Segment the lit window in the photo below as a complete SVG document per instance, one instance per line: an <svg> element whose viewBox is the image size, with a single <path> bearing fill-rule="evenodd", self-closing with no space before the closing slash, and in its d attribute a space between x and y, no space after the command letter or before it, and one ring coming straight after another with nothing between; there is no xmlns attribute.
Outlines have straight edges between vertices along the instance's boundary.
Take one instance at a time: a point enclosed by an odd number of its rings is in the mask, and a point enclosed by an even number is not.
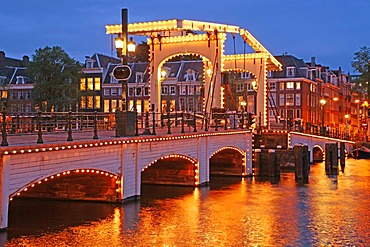
<svg viewBox="0 0 370 247"><path fill-rule="evenodd" d="M294 104L294 94L286 94L286 102L288 106L293 106Z"/></svg>
<svg viewBox="0 0 370 247"><path fill-rule="evenodd" d="M82 91L86 90L86 83L85 78L81 78L80 81L80 90Z"/></svg>
<svg viewBox="0 0 370 247"><path fill-rule="evenodd" d="M89 90L93 90L93 78L87 78L87 89Z"/></svg>
<svg viewBox="0 0 370 247"><path fill-rule="evenodd" d="M286 88L284 86L285 83L284 82L280 82L279 85L279 90L282 91Z"/></svg>
<svg viewBox="0 0 370 247"><path fill-rule="evenodd" d="M94 80L94 85L95 83L94 87L95 85L95 90L101 90L100 77L95 77Z"/></svg>
<svg viewBox="0 0 370 247"><path fill-rule="evenodd" d="M296 90L300 90L301 88L301 82L296 82Z"/></svg>
<svg viewBox="0 0 370 247"><path fill-rule="evenodd" d="M289 90L293 90L294 88L294 82L287 82L286 85L286 89Z"/></svg>
<svg viewBox="0 0 370 247"><path fill-rule="evenodd" d="M99 96L95 96L95 109L100 109L100 105L101 97Z"/></svg>

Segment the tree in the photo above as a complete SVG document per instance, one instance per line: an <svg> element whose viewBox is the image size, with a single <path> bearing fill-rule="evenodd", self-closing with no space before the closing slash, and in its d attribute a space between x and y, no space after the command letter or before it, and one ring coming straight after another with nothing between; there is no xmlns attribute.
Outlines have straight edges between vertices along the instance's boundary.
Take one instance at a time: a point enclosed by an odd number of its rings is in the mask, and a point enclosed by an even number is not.
<svg viewBox="0 0 370 247"><path fill-rule="evenodd" d="M351 62L352 67L353 67L355 72L359 72L359 73L363 74L368 72L368 64L370 61L370 47L368 47L364 46L359 49L361 50L355 53L354 61Z"/></svg>
<svg viewBox="0 0 370 247"><path fill-rule="evenodd" d="M81 65L67 54L61 47L57 46L50 47L46 46L45 48L38 48L32 56L33 59L28 68L28 72L35 82L35 86L31 96L35 104L41 110L51 111L52 109L55 111L65 111L69 110L76 105L79 99L79 92L78 88L79 82L79 73L81 69Z"/></svg>
<svg viewBox="0 0 370 247"><path fill-rule="evenodd" d="M370 81L370 70L369 72L370 64L369 66L370 60L370 47L362 46L359 51L354 54L354 59L351 63L352 67L353 67L355 72L359 72L360 76L355 80L355 85L354 90L359 92L361 95L361 91L367 91L368 94L370 94L370 85L366 83ZM367 84L367 88L365 87Z"/></svg>

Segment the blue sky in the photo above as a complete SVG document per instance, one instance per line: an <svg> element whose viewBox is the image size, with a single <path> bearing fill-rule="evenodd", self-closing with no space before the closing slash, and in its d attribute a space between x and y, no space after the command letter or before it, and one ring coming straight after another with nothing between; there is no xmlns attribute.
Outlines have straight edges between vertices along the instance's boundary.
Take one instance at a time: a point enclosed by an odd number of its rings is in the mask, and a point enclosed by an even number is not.
<svg viewBox="0 0 370 247"><path fill-rule="evenodd" d="M205 21L236 25L246 29L254 35L273 55L280 55L286 52L304 60L309 61L311 57L316 57L316 62L336 70L340 66L346 72L352 72L351 63L355 53L363 46L370 46L370 0L235 0L224 1L218 0L188 0L184 1L174 0L134 0L130 1L114 0L61 0L57 1L41 0L0 0L0 50L5 51L7 57L21 58L25 55L33 56L35 50L41 47L59 45L72 57L82 62L85 56L91 56L96 52L108 55L115 54L111 52L110 36L105 34L105 24L119 24L121 20L121 8L129 8L129 22L140 22L171 19L185 19ZM238 43L237 53L243 53L242 41L237 39ZM229 42L228 53L234 52Z"/></svg>

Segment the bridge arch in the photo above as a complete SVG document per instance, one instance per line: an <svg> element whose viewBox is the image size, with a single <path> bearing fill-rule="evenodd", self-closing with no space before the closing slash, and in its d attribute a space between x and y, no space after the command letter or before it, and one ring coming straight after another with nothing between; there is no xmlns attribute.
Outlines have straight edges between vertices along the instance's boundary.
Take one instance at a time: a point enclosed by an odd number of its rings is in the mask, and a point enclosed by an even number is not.
<svg viewBox="0 0 370 247"><path fill-rule="evenodd" d="M9 195L9 200L11 201L16 197L27 197L72 200L106 201L111 201L113 202L120 201L121 179L120 175L97 169L82 168L82 169L67 170L38 178L23 186Z"/></svg>
<svg viewBox="0 0 370 247"><path fill-rule="evenodd" d="M237 176L242 176L246 175L246 154L244 151L237 147L230 146L226 146L219 149L213 153L210 157L210 171L211 175L216 175Z"/></svg>
<svg viewBox="0 0 370 247"><path fill-rule="evenodd" d="M312 147L312 152L313 162L322 162L325 158L325 152L324 148L317 144Z"/></svg>
<svg viewBox="0 0 370 247"><path fill-rule="evenodd" d="M154 184L160 184L183 185L195 186L199 185L199 161L189 156L180 154L169 154L156 159L141 169L141 183Z"/></svg>

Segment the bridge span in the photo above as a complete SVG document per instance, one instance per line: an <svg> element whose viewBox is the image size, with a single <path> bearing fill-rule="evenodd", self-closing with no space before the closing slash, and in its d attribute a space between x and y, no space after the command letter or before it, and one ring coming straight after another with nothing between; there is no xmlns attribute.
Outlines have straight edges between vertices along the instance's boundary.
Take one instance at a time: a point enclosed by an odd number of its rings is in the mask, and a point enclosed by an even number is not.
<svg viewBox="0 0 370 247"><path fill-rule="evenodd" d="M232 174L242 176L252 175L252 133L248 130L230 130L226 131L193 133L122 138L107 137L97 140L86 140L55 142L41 144L19 145L0 148L1 158L0 188L1 192L1 228L6 228L8 223L8 213L9 203L14 197L31 195L36 196L45 195L50 198L62 199L64 198L109 201L119 201L140 195L141 183L146 181L150 182L169 183L177 180L179 184L196 186L210 182L210 172ZM218 158L229 164L230 169L219 166ZM169 163L174 164L169 168ZM79 184L75 182L83 181Z"/></svg>

